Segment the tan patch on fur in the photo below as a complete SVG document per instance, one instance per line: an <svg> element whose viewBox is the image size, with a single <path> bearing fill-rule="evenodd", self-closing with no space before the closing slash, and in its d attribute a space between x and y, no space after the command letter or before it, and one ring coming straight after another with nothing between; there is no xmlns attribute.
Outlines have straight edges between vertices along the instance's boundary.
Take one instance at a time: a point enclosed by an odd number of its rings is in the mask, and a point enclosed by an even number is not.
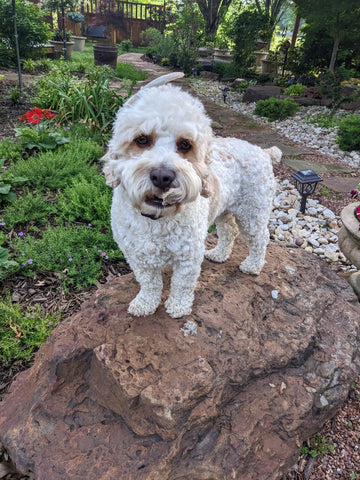
<svg viewBox="0 0 360 480"><path fill-rule="evenodd" d="M209 220L214 219L216 218L218 208L220 191L219 193L219 182L217 178L213 173L211 170L210 173L207 178L207 190L209 193L208 197L209 197L210 202L209 207Z"/></svg>

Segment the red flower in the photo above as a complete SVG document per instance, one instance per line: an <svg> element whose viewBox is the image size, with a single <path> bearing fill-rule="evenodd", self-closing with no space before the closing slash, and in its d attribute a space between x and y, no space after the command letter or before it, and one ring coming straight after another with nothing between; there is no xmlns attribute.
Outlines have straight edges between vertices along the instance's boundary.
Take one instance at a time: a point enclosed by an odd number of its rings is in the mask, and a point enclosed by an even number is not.
<svg viewBox="0 0 360 480"><path fill-rule="evenodd" d="M56 116L56 114L51 112L49 109L47 109L42 111L43 118L48 119L46 120L50 120Z"/></svg>
<svg viewBox="0 0 360 480"><path fill-rule="evenodd" d="M55 117L55 113L53 113L48 109L42 110L41 108L35 107L34 108L34 109L27 112L21 116L20 115L19 120L23 121L27 120L29 123L34 125L39 124L42 119L44 118L48 120L50 120Z"/></svg>
<svg viewBox="0 0 360 480"><path fill-rule="evenodd" d="M36 124L40 123L42 116L42 109L35 107L33 110L29 110L25 115L28 122L35 125Z"/></svg>

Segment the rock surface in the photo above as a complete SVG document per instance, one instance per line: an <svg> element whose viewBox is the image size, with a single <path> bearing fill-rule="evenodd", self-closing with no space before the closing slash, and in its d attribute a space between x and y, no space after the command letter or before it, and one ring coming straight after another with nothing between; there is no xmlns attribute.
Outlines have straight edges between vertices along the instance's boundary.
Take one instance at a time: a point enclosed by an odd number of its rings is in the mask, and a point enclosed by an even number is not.
<svg viewBox="0 0 360 480"><path fill-rule="evenodd" d="M237 268L247 251L239 239L231 258L221 265L204 262L192 316L176 321L167 316L162 305L154 317L134 318L126 313L127 305L139 289L132 274L109 281L75 316L58 326L38 352L34 366L19 376L12 387L12 391L0 408L0 441L21 473L32 471L36 480L84 479L129 480L272 480L279 479L297 459L302 440L317 432L327 418L331 418L346 398L351 381L360 373L359 346L360 306L347 283L331 271L325 262L297 248L287 249L270 243L263 273L257 277L243 275Z"/></svg>

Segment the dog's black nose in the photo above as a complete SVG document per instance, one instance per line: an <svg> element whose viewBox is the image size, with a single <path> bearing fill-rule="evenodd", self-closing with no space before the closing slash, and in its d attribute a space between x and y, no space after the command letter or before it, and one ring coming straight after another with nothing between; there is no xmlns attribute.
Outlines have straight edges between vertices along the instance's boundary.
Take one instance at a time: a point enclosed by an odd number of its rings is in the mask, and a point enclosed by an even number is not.
<svg viewBox="0 0 360 480"><path fill-rule="evenodd" d="M169 187L174 180L176 176L175 172L174 171L164 167L160 167L162 168L158 168L151 170L150 175L151 182L157 187L161 189L165 189Z"/></svg>

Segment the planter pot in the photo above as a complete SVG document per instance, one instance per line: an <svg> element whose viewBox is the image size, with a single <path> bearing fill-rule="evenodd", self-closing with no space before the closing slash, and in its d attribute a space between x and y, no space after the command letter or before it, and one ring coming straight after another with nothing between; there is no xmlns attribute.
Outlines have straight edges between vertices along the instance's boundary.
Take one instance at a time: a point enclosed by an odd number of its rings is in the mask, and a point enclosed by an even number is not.
<svg viewBox="0 0 360 480"><path fill-rule="evenodd" d="M214 62L216 62L231 63L232 59L232 50L222 49L216 48L215 47L213 56Z"/></svg>
<svg viewBox="0 0 360 480"><path fill-rule="evenodd" d="M76 36L71 36L71 40L74 44L73 49L73 51L77 51L82 52L84 49L85 45L86 37Z"/></svg>
<svg viewBox="0 0 360 480"><path fill-rule="evenodd" d="M258 67L262 67L262 60L266 60L269 54L269 52L263 51L255 51L254 54L255 54L256 62L256 66Z"/></svg>
<svg viewBox="0 0 360 480"><path fill-rule="evenodd" d="M50 42L54 47L54 52L57 53L63 54L64 43L61 41L50 40ZM66 42L66 49L67 59L70 59L71 57L72 52L74 44L74 42Z"/></svg>
<svg viewBox="0 0 360 480"><path fill-rule="evenodd" d="M93 48L94 50L94 65L109 65L116 69L118 52L118 48L116 45L106 44L94 44Z"/></svg>
<svg viewBox="0 0 360 480"><path fill-rule="evenodd" d="M359 228L360 224L359 220L355 215L355 210L359 207L359 203L351 203L341 211L341 218L343 225L338 234L338 240L339 246L342 252L349 261L359 269L358 271L351 274L347 279L350 284L353 288L360 301L360 232Z"/></svg>
<svg viewBox="0 0 360 480"><path fill-rule="evenodd" d="M266 74L277 73L277 71L278 65L274 62L272 60L263 59L261 62L262 74Z"/></svg>

